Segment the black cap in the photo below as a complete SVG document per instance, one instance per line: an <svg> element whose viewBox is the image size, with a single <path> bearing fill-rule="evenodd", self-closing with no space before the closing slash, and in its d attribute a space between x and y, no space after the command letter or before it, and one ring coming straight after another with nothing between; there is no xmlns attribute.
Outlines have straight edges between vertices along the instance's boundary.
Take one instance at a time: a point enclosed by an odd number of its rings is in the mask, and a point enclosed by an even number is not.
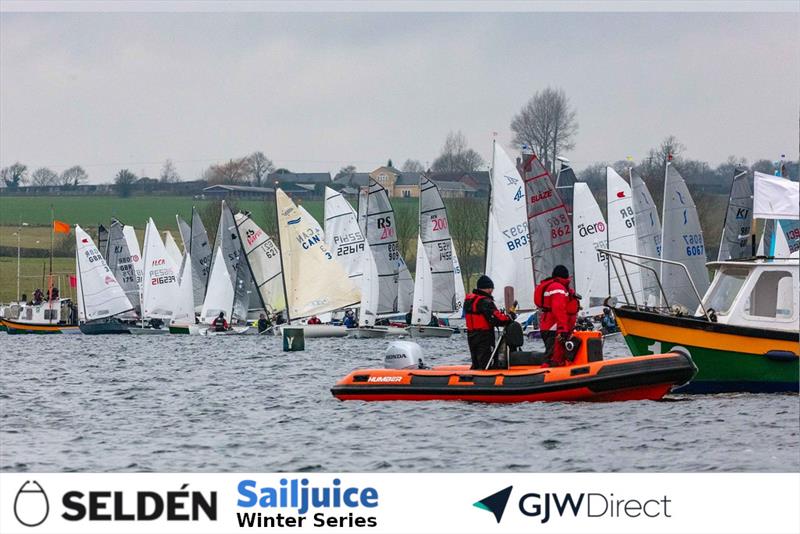
<svg viewBox="0 0 800 534"><path fill-rule="evenodd" d="M569 278L569 270L563 265L557 265L553 270L552 277L563 278Z"/></svg>
<svg viewBox="0 0 800 534"><path fill-rule="evenodd" d="M494 289L494 283L489 277L485 275L481 275L478 279L476 285L477 289Z"/></svg>

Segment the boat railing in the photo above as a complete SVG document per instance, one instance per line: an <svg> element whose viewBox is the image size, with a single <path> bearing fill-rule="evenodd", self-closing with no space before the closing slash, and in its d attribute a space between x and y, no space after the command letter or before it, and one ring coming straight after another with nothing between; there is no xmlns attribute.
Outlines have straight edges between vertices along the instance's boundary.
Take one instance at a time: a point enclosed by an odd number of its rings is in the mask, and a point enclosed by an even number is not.
<svg viewBox="0 0 800 534"><path fill-rule="evenodd" d="M631 305L638 309L647 307L637 302L627 265L636 266L652 273L657 283L664 308L669 309L670 307L668 299L661 282L659 274L651 263L665 264L680 268L685 274L699 303L700 309L707 320L713 320L703 304L703 300L685 265L676 261L607 249L597 248L598 252L605 254L609 260L615 275L620 284L626 304ZM617 267L618 261L624 278ZM627 297L629 292L632 298Z"/></svg>

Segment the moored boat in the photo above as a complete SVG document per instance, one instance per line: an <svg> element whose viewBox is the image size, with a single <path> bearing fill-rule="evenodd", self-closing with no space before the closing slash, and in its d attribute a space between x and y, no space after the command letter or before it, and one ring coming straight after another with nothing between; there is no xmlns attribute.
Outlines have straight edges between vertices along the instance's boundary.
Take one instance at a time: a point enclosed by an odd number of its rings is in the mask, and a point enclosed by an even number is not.
<svg viewBox="0 0 800 534"><path fill-rule="evenodd" d="M360 369L352 372L334 386L330 392L340 400L387 401L392 400L453 400L500 403L536 401L600 401L659 400L676 386L689 381L697 371L689 355L679 350L670 353L636 358L631 357L603 360L601 340L597 332L575 332L581 342L571 365L551 368L541 366L541 354L524 352L510 353L506 369L472 370L467 366L440 366L423 369L417 345L398 342L386 352L386 369Z"/></svg>

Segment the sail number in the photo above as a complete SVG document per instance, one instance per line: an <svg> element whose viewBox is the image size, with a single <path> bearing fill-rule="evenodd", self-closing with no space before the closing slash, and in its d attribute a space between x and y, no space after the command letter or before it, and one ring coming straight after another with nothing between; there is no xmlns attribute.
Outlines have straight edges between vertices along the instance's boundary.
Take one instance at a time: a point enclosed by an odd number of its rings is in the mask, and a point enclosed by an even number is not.
<svg viewBox="0 0 800 534"><path fill-rule="evenodd" d="M633 207L628 207L620 210L620 214L624 221L625 226L628 228L633 228L635 224Z"/></svg>
<svg viewBox="0 0 800 534"><path fill-rule="evenodd" d="M685 242L686 246L686 250L687 256L699 256L705 254L703 238L702 234L683 234L682 236Z"/></svg>
<svg viewBox="0 0 800 534"><path fill-rule="evenodd" d="M395 241L394 243L390 243L388 246L388 255L390 260L394 261L399 260L400 256L397 243Z"/></svg>
<svg viewBox="0 0 800 534"><path fill-rule="evenodd" d="M433 232L437 231L446 230L448 226L446 219L437 217L433 217L431 220L433 227Z"/></svg>
<svg viewBox="0 0 800 534"><path fill-rule="evenodd" d="M527 224L519 224L510 227L502 231L503 235L507 238L506 245L510 252L522 247L528 245L529 241L529 230Z"/></svg>

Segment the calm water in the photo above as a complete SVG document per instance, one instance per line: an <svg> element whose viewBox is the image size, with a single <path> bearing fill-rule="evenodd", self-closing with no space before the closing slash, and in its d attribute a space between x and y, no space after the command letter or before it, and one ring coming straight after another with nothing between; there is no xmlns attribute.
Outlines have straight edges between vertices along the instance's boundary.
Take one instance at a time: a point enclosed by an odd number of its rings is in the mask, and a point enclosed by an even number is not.
<svg viewBox="0 0 800 534"><path fill-rule="evenodd" d="M330 395L329 386L356 366L381 366L384 340L306 339L306 352L282 353L278 338L264 337L14 336L0 335L0 469L10 471L488 471L800 471L800 404L796 395L677 396L665 401L600 404L548 404L486 405L455 402L385 403L339 402ZM422 340L427 363L466 363L464 335L447 340ZM606 354L628 354L620 337L606 343Z"/></svg>

